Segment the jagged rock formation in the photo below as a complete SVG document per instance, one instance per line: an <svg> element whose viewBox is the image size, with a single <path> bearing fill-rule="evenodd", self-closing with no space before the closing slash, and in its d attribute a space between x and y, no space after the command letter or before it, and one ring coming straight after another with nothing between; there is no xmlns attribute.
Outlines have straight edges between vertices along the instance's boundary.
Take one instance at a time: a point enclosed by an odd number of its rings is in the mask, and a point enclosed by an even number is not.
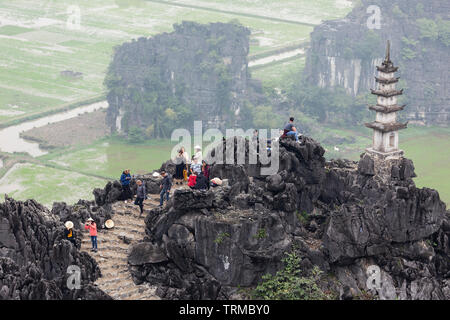
<svg viewBox="0 0 450 320"><path fill-rule="evenodd" d="M114 299L123 300L153 300L158 298L155 294L155 288L147 284L137 285L133 283L128 265L128 252L131 246L140 242L145 235L145 230L144 215L139 216L139 208L131 203L116 202L111 206L111 210L114 223L114 228L110 229L101 229L98 234L98 239L99 251L96 253L90 253L91 243L90 238L86 237L82 240L81 250L92 255L96 261L103 275L95 281L95 284L104 292ZM148 213L148 209L156 206L158 202L154 200L149 200L144 203L146 212Z"/></svg>
<svg viewBox="0 0 450 320"><path fill-rule="evenodd" d="M302 269L308 270L316 265L329 274L336 275L339 285L331 281L328 289L340 294L345 299L361 297L367 290L367 266L375 265L381 268L382 286L377 295L385 299L450 299L449 215L436 190L416 188L413 181L414 168L410 160L402 158L385 162L384 167L374 164L379 160L363 157L359 163L341 160L325 162L323 148L311 138L302 137L302 145L290 139L280 140L280 166L277 174L266 177L261 176L249 165L224 164L212 166L211 174L229 180L229 185L206 191L176 190L166 208L154 208L146 218L146 244L134 246L129 257L133 279L137 283L147 282L158 286L157 294L164 299L182 298L191 299L227 299L239 297L237 287L254 287L265 273L272 273L279 269L284 252L296 250L302 258Z"/></svg>
<svg viewBox="0 0 450 320"><path fill-rule="evenodd" d="M217 128L236 121L245 120L245 115L241 120L240 113L244 113L246 102L263 97L260 84L250 78L247 61L250 31L245 27L231 23L213 23L206 25L185 21L180 24L174 24L174 32L160 34L150 38L142 38L122 45L116 50L105 83L109 90L107 98L109 105L107 116L107 122L113 131L128 132L130 128L137 127L147 131L149 135L157 137L166 136L175 128L185 127L192 119L205 121L203 126Z"/></svg>
<svg viewBox="0 0 450 320"><path fill-rule="evenodd" d="M32 200L17 202L8 198L0 207L0 297L4 299L99 299L112 297L118 299L228 299L243 298L239 288L253 287L261 281L262 275L280 270L285 252L295 250L301 258L301 267L306 273L316 265L328 275L321 286L343 299L367 298L374 295L382 299L450 299L450 215L436 190L416 188L412 179L415 175L412 161L402 157L383 159L364 153L359 162L344 160L325 161L323 148L311 138L302 136L300 144L288 138L279 141L279 169L274 175L264 176L260 175L261 163L212 165L211 174L228 181L222 186L204 192L180 187L172 191L171 200L163 207L157 207L158 195L146 201L145 220L137 216L138 209L132 204L117 202L121 188L119 182L110 183L103 189L94 190L96 202L80 201L74 206L56 202L51 212ZM89 216L94 217L99 227L99 252L91 255L86 252L90 249L89 238L81 236L81 223ZM73 291L66 288L67 265L79 265L82 273L82 289ZM82 252L62 238L65 219L74 220L76 232L80 234ZM380 269L380 284L376 289L367 288L368 270L372 265ZM156 193L159 180L151 175L139 176ZM117 225L111 230L103 230L103 222L112 216ZM210 154L229 151L225 141ZM236 151L242 138L234 137L230 144ZM248 141L244 141L247 160L249 149ZM168 161L161 167L170 170L171 165Z"/></svg>
<svg viewBox="0 0 450 320"><path fill-rule="evenodd" d="M111 299L107 295L92 284L101 274L97 264L94 259L63 238L64 225L57 216L51 213L44 207L33 200L28 200L24 202L16 201L6 197L4 203L0 205L0 299L40 300L67 299ZM71 264L79 267L81 272L81 289L70 290L67 285L67 281L71 274L66 271Z"/></svg>
<svg viewBox="0 0 450 320"><path fill-rule="evenodd" d="M450 55L448 2L438 0L418 0L411 6L411 1L405 0L392 1L386 0L363 0L361 5L354 8L348 16L339 20L327 21L315 28L311 35L311 47L308 53L305 67L306 81L313 85L323 87L344 87L347 93L354 96L364 94L375 87L375 67L382 62L386 40L391 40L393 60L400 64L401 87L408 89L408 99L402 101L408 104L406 117L411 123L448 125L450 121L449 91L447 89L449 81L447 72ZM368 12L369 6L379 6L380 28L369 29L367 24L374 25L372 15L378 13L372 9Z"/></svg>

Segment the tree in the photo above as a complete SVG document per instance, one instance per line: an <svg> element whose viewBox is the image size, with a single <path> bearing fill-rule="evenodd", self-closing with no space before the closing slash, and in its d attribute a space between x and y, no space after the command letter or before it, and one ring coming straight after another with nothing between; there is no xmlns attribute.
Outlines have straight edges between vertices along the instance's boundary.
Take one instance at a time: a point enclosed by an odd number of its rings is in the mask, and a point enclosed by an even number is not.
<svg viewBox="0 0 450 320"><path fill-rule="evenodd" d="M321 278L323 277L323 272L316 266L310 271L308 275L306 273L302 274L300 267L300 258L294 251L287 254L283 260L284 268L276 273L275 275L267 274L262 277L262 283L257 286L253 292L253 298L257 299L274 300L329 300L334 297L330 294L324 292L319 286Z"/></svg>
<svg viewBox="0 0 450 320"><path fill-rule="evenodd" d="M417 24L419 28L421 34L420 37L422 39L426 39L437 40L438 38L439 33L437 23L432 20L424 18L417 20Z"/></svg>
<svg viewBox="0 0 450 320"><path fill-rule="evenodd" d="M131 127L128 132L128 141L131 143L141 143L145 141L145 135L142 129L138 127L134 126L135 127Z"/></svg>

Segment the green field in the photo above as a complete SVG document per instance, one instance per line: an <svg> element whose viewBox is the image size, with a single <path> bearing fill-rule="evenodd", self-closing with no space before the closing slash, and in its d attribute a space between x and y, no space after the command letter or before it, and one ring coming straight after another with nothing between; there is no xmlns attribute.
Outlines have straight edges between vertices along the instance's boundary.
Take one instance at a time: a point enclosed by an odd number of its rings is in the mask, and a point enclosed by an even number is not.
<svg viewBox="0 0 450 320"><path fill-rule="evenodd" d="M139 145L131 144L116 138L104 138L88 146L82 146L72 149L58 150L36 159L58 168L52 168L31 164L20 164L21 167L10 170L0 182L0 195L6 193L19 199L34 198L49 206L53 201L65 201L69 203L81 198L92 199L91 191L96 187L104 187L106 180L88 176L90 174L112 179L118 179L123 169L130 168L133 174L147 173L160 167L162 163L170 158L170 154L174 143L167 140L151 141ZM400 139L400 146L405 152L406 157L413 160L416 173L418 177L414 179L418 187L428 187L438 190L443 201L450 205L450 158L450 128L435 128L411 127L401 133ZM333 158L346 158L358 160L360 155L371 142L369 130L358 128L344 130L332 128L321 128L321 134L313 134L314 138L320 141L330 135L342 137L355 137L355 142L337 146L340 151L334 151L334 146L323 144L327 151L325 155L328 159Z"/></svg>
<svg viewBox="0 0 450 320"><path fill-rule="evenodd" d="M418 187L426 187L435 189L439 191L441 198L450 208L450 128L432 127L417 127L412 126L400 132L400 147L405 153L405 157L413 160L417 176L414 180ZM339 151L334 151L334 145L322 144L327 151L325 155L328 159L335 158L345 158L354 160L358 160L361 153L372 144L371 134L371 130L361 126L361 128L350 128L346 130L342 129L330 128L321 129L321 134L312 136L319 141L322 141L326 136L333 135L340 137L349 138L353 137L356 142L340 145L336 145Z"/></svg>
<svg viewBox="0 0 450 320"><path fill-rule="evenodd" d="M264 86L274 88L288 88L291 81L295 81L303 69L305 64L305 57L290 59L286 59L285 61L275 62L264 66L260 68L251 69L251 73L253 78L260 79Z"/></svg>
<svg viewBox="0 0 450 320"><path fill-rule="evenodd" d="M118 0L75 1L63 0L20 0L12 1L0 0L0 125L66 107L92 97L97 97L104 92L103 79L112 55L114 46L142 36L149 36L173 30L172 24L187 20L203 23L220 21L227 22L236 19L252 30L250 54L261 54L308 41L313 25L327 19L333 19L345 16L351 9L349 0L286 0L282 1L262 0L174 0L170 1ZM144 173L160 167L161 163L168 159L173 145L168 141L153 141L138 145L131 145L117 138L104 138L87 146L58 150L37 159L42 165L27 163L10 170L1 180L0 193L6 193L19 199L34 198L48 205L53 201L74 202L80 198L92 198L91 192L94 187L104 186L106 180L97 177L118 178L124 168L130 168L133 173ZM400 145L407 157L413 159L418 177L414 179L419 187L425 186L437 189L446 203L450 204L450 157L449 153L450 129L412 127L400 133ZM360 154L371 142L371 131L362 126L355 128L338 128L318 126L311 135L327 149L326 157L358 159ZM287 89L304 67L305 57L296 57L251 68L252 77L262 80L264 86L269 88ZM80 30L70 30L66 24L69 4L80 7ZM60 71L69 70L84 74L80 79L62 77ZM347 138L346 142L339 144L332 142L342 137Z"/></svg>
<svg viewBox="0 0 450 320"><path fill-rule="evenodd" d="M94 188L99 187L103 188L107 181L102 179L95 178L73 172L60 170L39 165L27 163L25 164L18 164L11 169L0 181L0 194L2 198L5 193L18 200L34 199L50 208L55 201L62 201L72 205L80 199L93 200L94 198L92 192Z"/></svg>
<svg viewBox="0 0 450 320"><path fill-rule="evenodd" d="M154 141L138 145L134 144L129 144L123 141L112 138L107 139L103 139L91 145L78 148L72 151L57 151L48 155L43 156L39 159L46 160L57 165L69 168L74 170L116 179L118 178L124 169L130 169L133 174L144 174L160 168L161 164L169 159L172 148L174 144L168 140Z"/></svg>
<svg viewBox="0 0 450 320"><path fill-rule="evenodd" d="M346 0L322 0L313 2L306 0L297 1L287 0L281 3L265 0L243 1L180 1L166 2L135 0L98 0L94 1L46 0L41 1L27 0L18 0L12 1L0 0L0 124L55 109L73 102L99 95L104 91L103 80L113 52L113 47L127 41L143 36L150 36L163 32L173 31L172 25L187 20L203 23L216 22L226 22L236 19L252 30L250 53L256 53L309 40L309 35L313 28L311 24L318 24L322 20L341 17L351 10ZM79 29L74 29L66 24L72 18L68 9L72 4L80 8L80 20ZM68 78L60 75L61 71L82 72L82 78ZM192 4L194 7L178 5ZM273 21L274 17L283 21Z"/></svg>

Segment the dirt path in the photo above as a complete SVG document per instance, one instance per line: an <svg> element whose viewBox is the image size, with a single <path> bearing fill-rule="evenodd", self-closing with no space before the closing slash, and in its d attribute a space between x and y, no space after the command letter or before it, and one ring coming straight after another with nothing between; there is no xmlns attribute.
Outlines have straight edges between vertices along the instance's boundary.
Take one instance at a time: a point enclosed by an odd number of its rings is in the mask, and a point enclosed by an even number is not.
<svg viewBox="0 0 450 320"><path fill-rule="evenodd" d="M132 203L117 202L112 205L113 211L113 220L115 224L114 228L110 229L103 229L98 231L98 253L90 252L91 244L89 236L85 233L82 242L81 250L89 253L97 262L100 268L102 275L95 283L102 290L116 300L159 300L160 298L155 294L156 288L146 283L139 285L134 284L128 269L127 257L130 246L143 240L145 233L145 217L151 209L159 205L159 195L149 195L149 197L144 203L144 214L139 217L139 207ZM184 187L174 185L171 192L172 195L175 189ZM126 244L123 239L124 235L129 239Z"/></svg>

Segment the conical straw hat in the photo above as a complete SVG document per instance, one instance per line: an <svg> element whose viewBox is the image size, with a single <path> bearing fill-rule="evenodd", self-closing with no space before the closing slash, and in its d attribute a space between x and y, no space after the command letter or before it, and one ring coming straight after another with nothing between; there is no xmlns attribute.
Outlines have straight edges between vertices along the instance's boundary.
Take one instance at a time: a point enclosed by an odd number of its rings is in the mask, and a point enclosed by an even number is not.
<svg viewBox="0 0 450 320"><path fill-rule="evenodd" d="M114 223L113 220L110 219L106 221L105 224L106 228L110 229L114 227Z"/></svg>
<svg viewBox="0 0 450 320"><path fill-rule="evenodd" d="M74 222L68 221L65 223L65 227L68 229L69 229L73 228L74 224L72 223Z"/></svg>

